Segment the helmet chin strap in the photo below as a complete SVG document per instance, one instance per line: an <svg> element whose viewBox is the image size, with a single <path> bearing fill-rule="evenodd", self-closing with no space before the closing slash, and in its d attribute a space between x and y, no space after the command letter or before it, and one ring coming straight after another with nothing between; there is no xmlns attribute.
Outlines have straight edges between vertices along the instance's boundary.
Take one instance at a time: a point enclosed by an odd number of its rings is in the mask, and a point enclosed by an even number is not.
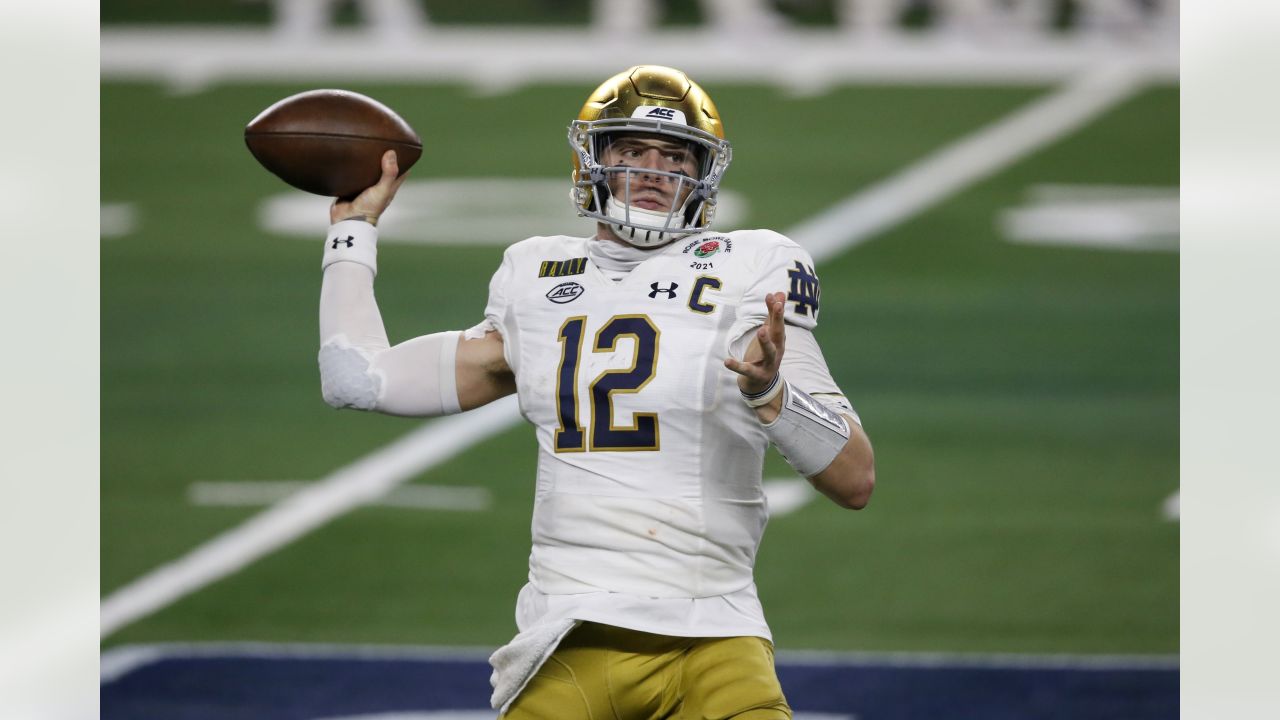
<svg viewBox="0 0 1280 720"><path fill-rule="evenodd" d="M639 229L623 224L621 220L629 218L632 222L642 225L664 227L668 221L668 212L652 212L633 205L628 207L618 200L615 196L611 196L606 203L605 213L610 219L606 223L619 239L636 247L649 248L666 244L680 237L690 234L695 231L679 227L661 231ZM675 213L669 219L680 222L679 213Z"/></svg>

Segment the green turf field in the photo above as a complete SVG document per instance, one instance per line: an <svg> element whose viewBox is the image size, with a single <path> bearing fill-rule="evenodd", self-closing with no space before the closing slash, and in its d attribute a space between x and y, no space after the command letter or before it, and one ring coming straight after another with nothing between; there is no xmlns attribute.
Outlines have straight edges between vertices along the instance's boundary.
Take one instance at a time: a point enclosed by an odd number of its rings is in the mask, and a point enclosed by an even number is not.
<svg viewBox="0 0 1280 720"><path fill-rule="evenodd" d="M1011 245L1000 238L995 219L1037 183L1178 185L1178 91L1160 86L1144 91L1078 132L867 243L819 265L824 291L819 336L832 370L861 413L876 448L879 486L868 510L851 514L821 499L769 524L757 577L768 617L781 648L1133 653L1178 651L1178 526L1161 518L1160 503L1178 487L1178 255ZM315 360L320 241L268 235L257 227L258 202L284 187L257 165L242 144L243 125L269 103L306 87L283 84L229 85L177 96L156 85L103 82L101 98L101 201L134 205L137 230L102 242L102 588L105 595L258 512L192 506L186 488L198 480L315 480L420 425L414 421L331 410L321 401ZM106 642L241 640L497 645L511 637L515 594L525 578L535 453L532 430L521 425L416 478L415 483L486 486L496 498L492 510L475 514L373 507L354 511L264 560L110 636ZM1043 88L849 87L804 100L768 88L712 87L736 153L724 185L751 203L745 226L785 230L861 188L1036 98ZM351 85L395 107L421 132L427 149L413 177L567 177L569 161L563 130L588 89L577 86L537 86L494 97L478 97L460 86ZM382 248L377 292L392 341L476 323L501 252L495 247L421 247L387 244ZM785 463L773 456L765 475L787 475Z"/></svg>

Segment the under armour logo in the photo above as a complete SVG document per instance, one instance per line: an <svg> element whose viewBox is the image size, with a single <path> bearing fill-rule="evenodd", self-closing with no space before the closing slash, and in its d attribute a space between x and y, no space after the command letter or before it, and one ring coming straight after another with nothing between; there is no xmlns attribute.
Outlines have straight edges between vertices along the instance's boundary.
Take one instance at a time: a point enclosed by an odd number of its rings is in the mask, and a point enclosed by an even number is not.
<svg viewBox="0 0 1280 720"><path fill-rule="evenodd" d="M816 319L819 307L820 288L818 279L811 265L807 268L799 261L795 261L795 268L787 271L792 284L786 300L796 303L795 310L798 315L811 315Z"/></svg>
<svg viewBox="0 0 1280 720"><path fill-rule="evenodd" d="M669 288L664 288L660 287L658 282L651 283L652 290L647 296L655 299L658 293L666 293L666 299L674 299L676 295L677 283L671 283Z"/></svg>
<svg viewBox="0 0 1280 720"><path fill-rule="evenodd" d="M335 237L332 241L332 249L337 249L339 244L345 242L347 248L353 247L354 236L349 236L345 240L340 238Z"/></svg>

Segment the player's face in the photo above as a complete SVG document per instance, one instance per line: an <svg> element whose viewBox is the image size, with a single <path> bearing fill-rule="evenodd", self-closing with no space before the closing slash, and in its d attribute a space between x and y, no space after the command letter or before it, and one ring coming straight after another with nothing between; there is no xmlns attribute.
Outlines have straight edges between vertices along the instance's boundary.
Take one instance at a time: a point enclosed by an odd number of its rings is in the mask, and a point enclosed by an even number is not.
<svg viewBox="0 0 1280 720"><path fill-rule="evenodd" d="M625 135L613 139L603 151L603 164L607 166L623 166L663 171L695 178L698 171L698 163L695 154L688 144L656 136L640 135ZM630 178L630 204L649 211L665 212L682 203L692 189L692 183L679 181L669 176L641 172L615 173L608 174L609 190L619 199L627 198L626 178ZM680 185L678 198L676 185Z"/></svg>

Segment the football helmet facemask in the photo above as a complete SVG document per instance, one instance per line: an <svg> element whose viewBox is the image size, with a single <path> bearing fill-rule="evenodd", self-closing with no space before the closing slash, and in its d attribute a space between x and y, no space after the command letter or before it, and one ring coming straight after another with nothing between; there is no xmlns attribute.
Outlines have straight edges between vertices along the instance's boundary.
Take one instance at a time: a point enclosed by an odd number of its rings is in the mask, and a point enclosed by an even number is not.
<svg viewBox="0 0 1280 720"><path fill-rule="evenodd" d="M725 138L719 114L708 95L681 71L661 66L635 66L607 80L594 91L569 129L568 140L574 152L573 199L579 214L608 224L619 238L638 247L655 247L709 227L714 217L719 183L731 159L730 145ZM606 164L609 146L627 136L660 140L663 148L675 148L694 159L695 173L626 164ZM632 189L644 184L670 191L668 210L641 208L631 200Z"/></svg>

